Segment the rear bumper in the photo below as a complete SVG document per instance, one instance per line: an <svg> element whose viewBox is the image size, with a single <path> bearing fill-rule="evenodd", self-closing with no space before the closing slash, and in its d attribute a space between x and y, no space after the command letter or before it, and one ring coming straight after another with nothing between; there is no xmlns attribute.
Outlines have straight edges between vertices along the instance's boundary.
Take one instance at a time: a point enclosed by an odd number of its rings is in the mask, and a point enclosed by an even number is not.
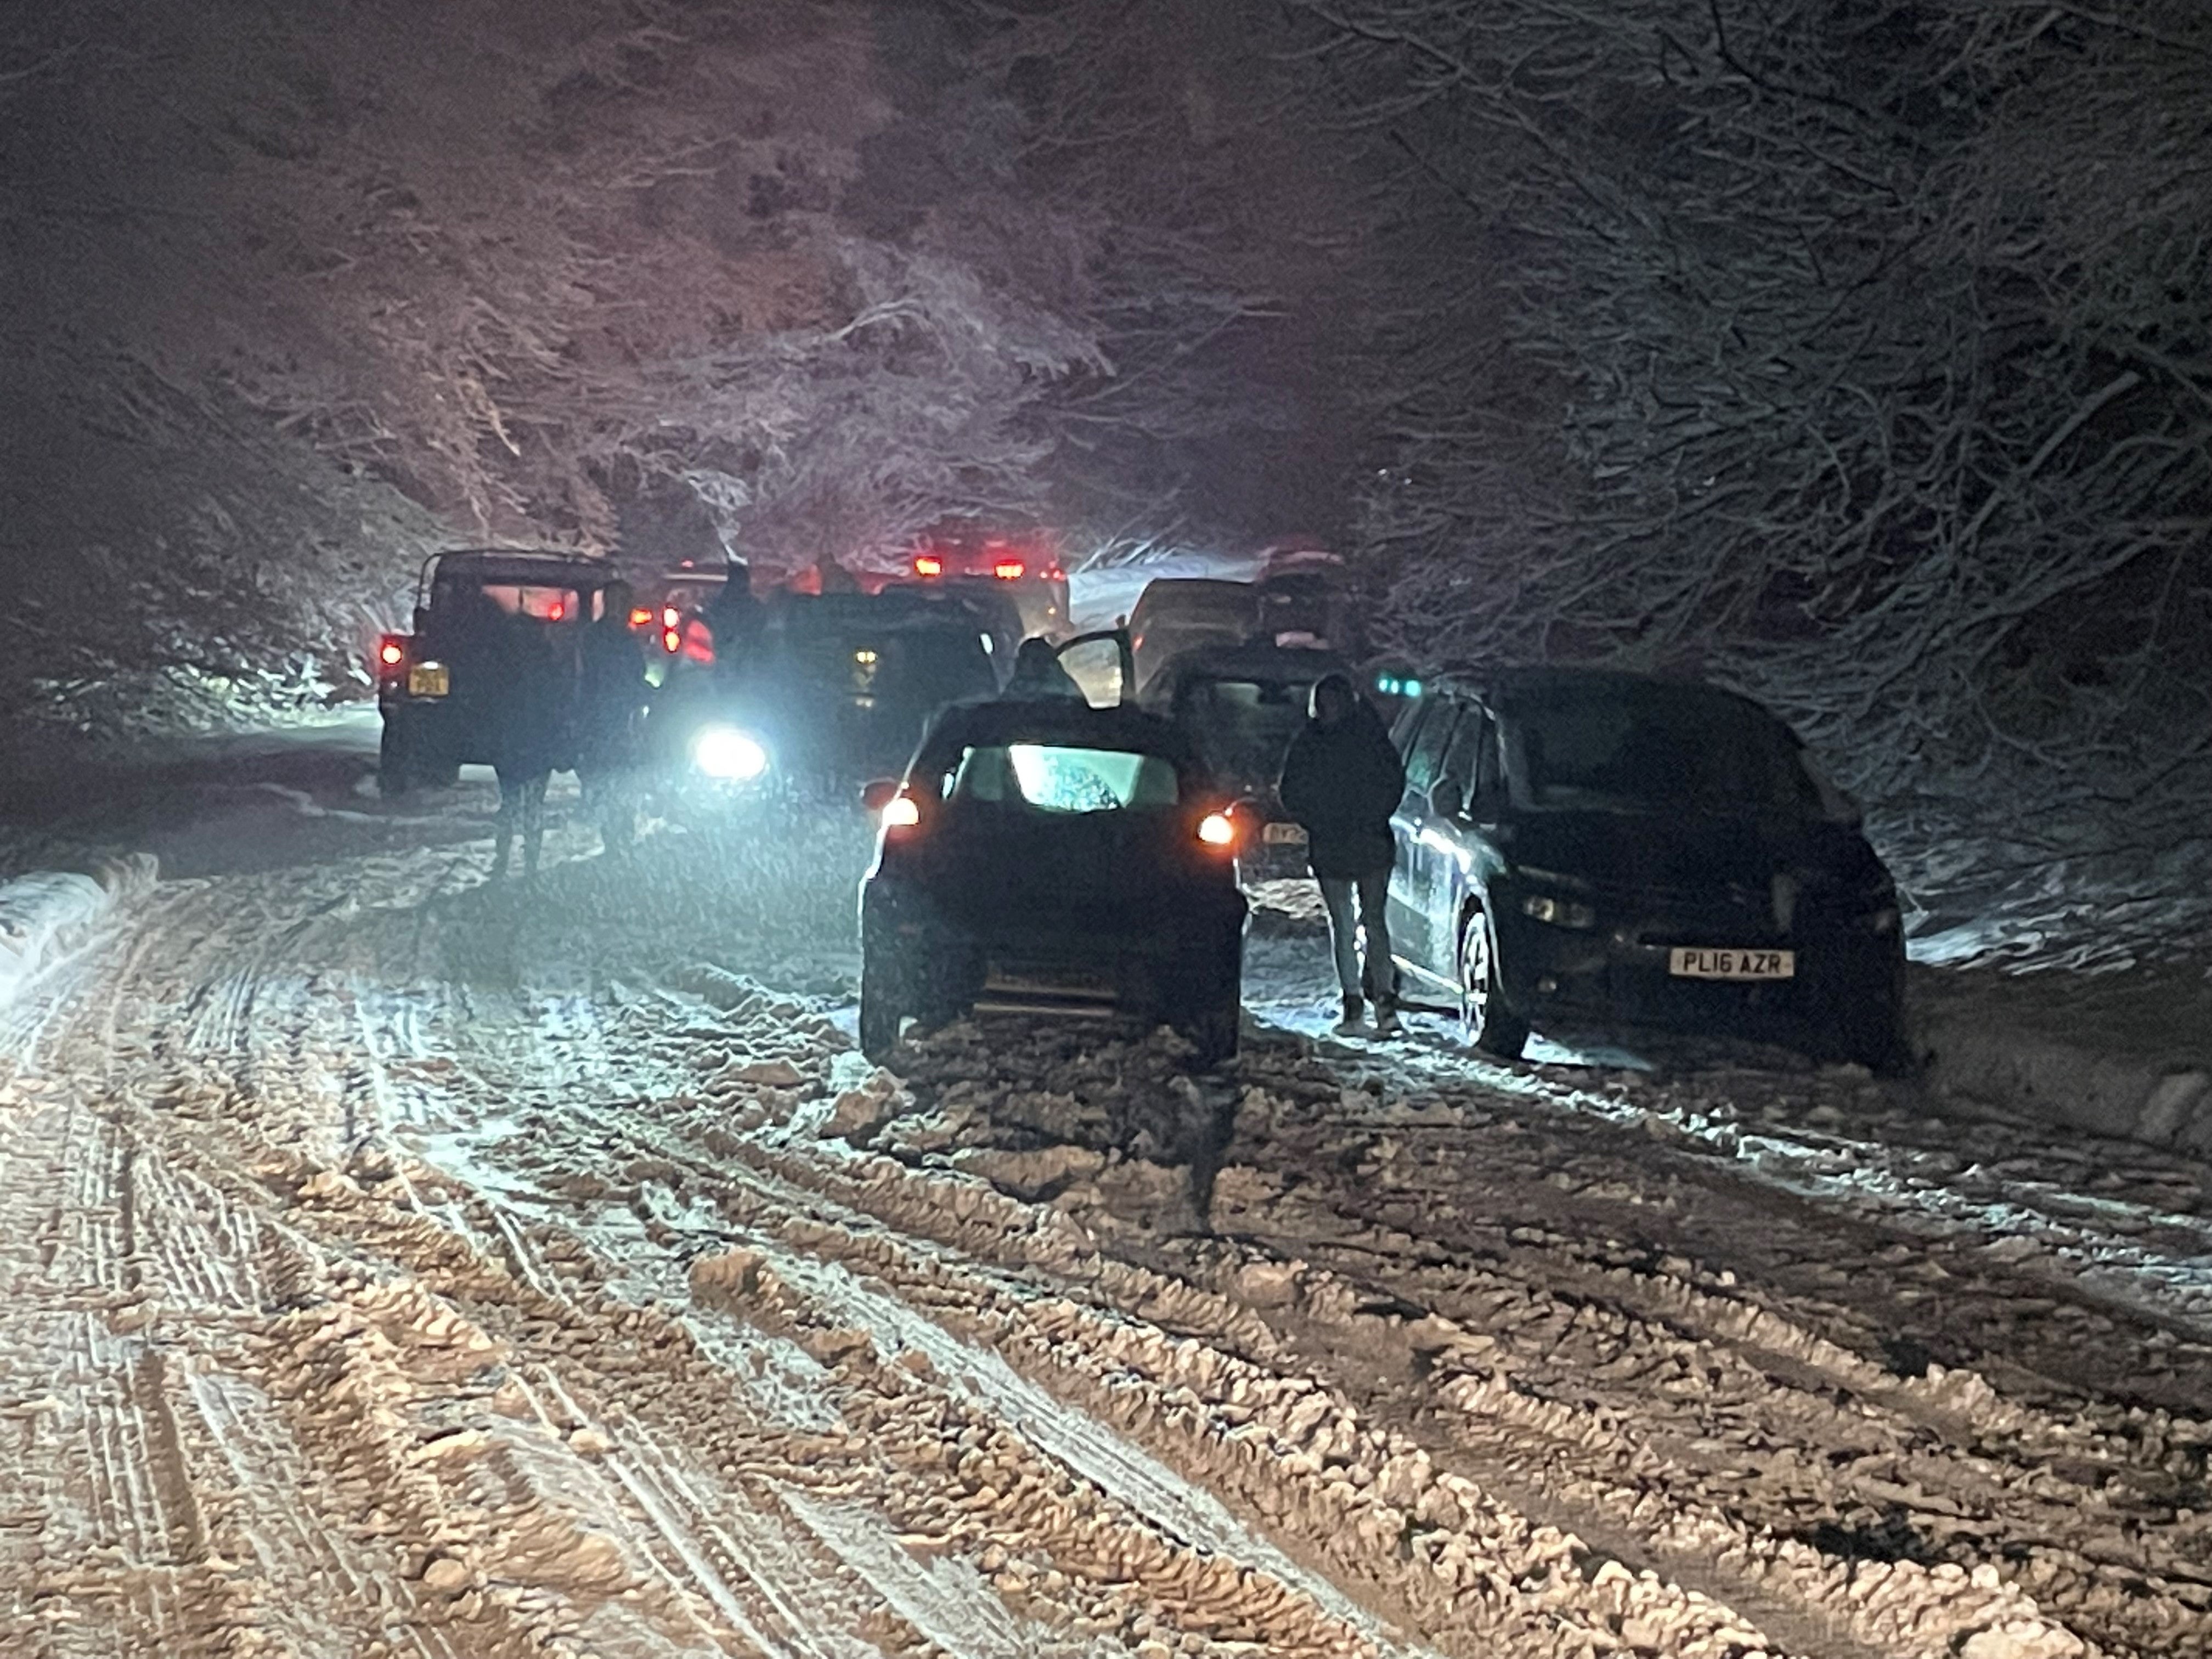
<svg viewBox="0 0 2212 1659"><path fill-rule="evenodd" d="M1111 925L1027 925L1010 921L964 922L917 893L873 879L862 888L862 946L871 972L887 972L902 981L916 1003L944 1007L1088 1014L1125 1014L1158 1019L1238 995L1241 988L1243 938L1249 906L1234 890L1196 896L1172 911Z"/></svg>
<svg viewBox="0 0 2212 1659"><path fill-rule="evenodd" d="M494 759L491 737L481 722L472 719L451 698L421 698L388 690L379 695L379 709L386 727L395 732L409 757L418 764L448 767L466 764L490 764Z"/></svg>

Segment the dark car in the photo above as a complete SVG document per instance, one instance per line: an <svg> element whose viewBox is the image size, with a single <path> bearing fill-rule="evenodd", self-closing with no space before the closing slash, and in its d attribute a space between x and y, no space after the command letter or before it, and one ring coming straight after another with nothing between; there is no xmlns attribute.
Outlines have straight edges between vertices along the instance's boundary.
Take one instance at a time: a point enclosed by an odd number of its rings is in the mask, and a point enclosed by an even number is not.
<svg viewBox="0 0 2212 1659"><path fill-rule="evenodd" d="M969 704L947 711L919 748L900 783L872 785L868 799L882 814L878 854L861 888L862 972L859 1033L864 1053L879 1060L892 1050L907 1017L935 1025L974 1011L1120 1016L1174 1025L1210 1065L1235 1053L1240 1007L1242 941L1247 908L1234 876L1235 833L1222 795L1193 745L1169 723L1128 707L1095 708L1071 696Z"/></svg>
<svg viewBox="0 0 2212 1659"><path fill-rule="evenodd" d="M1194 648L1238 645L1253 637L1257 626L1257 592L1251 583L1209 578L1158 578L1146 584L1129 615L1127 627L1132 641L1134 690L1139 698L1149 698L1152 682L1178 656Z"/></svg>
<svg viewBox="0 0 2212 1659"><path fill-rule="evenodd" d="M725 783L750 784L769 776L795 785L848 784L894 771L910 756L929 718L948 704L993 694L998 684L988 617L956 598L888 587L878 594L772 595L765 604L758 630L733 659L690 665L664 689L651 720L663 760Z"/></svg>
<svg viewBox="0 0 2212 1659"><path fill-rule="evenodd" d="M1312 685L1325 674L1348 670L1338 655L1321 649L1252 642L1238 646L1202 647L1177 656L1156 675L1149 689L1146 705L1170 720L1196 747L1217 780L1239 799L1239 875L1245 882L1302 877L1307 873L1305 830L1283 811L1275 792L1285 754L1305 720Z"/></svg>
<svg viewBox="0 0 2212 1659"><path fill-rule="evenodd" d="M385 634L379 641L374 667L382 729L379 781L385 792L398 793L416 784L449 781L461 764L492 763L499 732L514 714L511 705L520 692L512 665L517 634L533 633L556 672L573 667L577 632L599 616L605 588L620 574L608 562L586 555L531 550L460 550L435 554L425 562L418 578L411 634ZM570 712L564 708L556 722L565 729Z"/></svg>
<svg viewBox="0 0 2212 1659"><path fill-rule="evenodd" d="M1285 644L1296 642L1332 649L1354 659L1364 653L1364 633L1358 606L1338 569L1322 566L1265 575L1255 586L1255 628L1258 635Z"/></svg>
<svg viewBox="0 0 2212 1659"><path fill-rule="evenodd" d="M954 592L979 593L1011 606L1019 622L1013 645L1024 637L1041 635L1058 641L1070 634L1068 581L1051 537L1040 531L1016 532L955 521L942 524L918 539L908 563L912 581Z"/></svg>
<svg viewBox="0 0 2212 1659"><path fill-rule="evenodd" d="M1457 1000L1475 1045L1501 1057L1518 1055L1534 1026L1642 1026L1772 1041L1888 1071L1901 1064L1902 948L1897 892L1848 802L1822 779L1790 728L1750 700L1708 685L1597 671L1534 669L1429 678L1394 729L1409 780L1394 827L1399 856L1389 896L1390 932L1406 990L1426 987Z"/></svg>

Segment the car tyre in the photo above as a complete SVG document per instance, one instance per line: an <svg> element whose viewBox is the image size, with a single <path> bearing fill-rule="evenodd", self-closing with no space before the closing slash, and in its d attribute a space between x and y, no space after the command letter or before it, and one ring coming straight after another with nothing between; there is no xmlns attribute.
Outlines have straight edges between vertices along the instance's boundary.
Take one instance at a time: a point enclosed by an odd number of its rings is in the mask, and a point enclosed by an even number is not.
<svg viewBox="0 0 2212 1659"><path fill-rule="evenodd" d="M1498 984L1498 958L1494 938L1485 913L1476 909L1462 923L1457 962L1461 990L1461 1011L1468 1041L1480 1051L1502 1060L1519 1060L1531 1035L1529 1024L1505 1005Z"/></svg>
<svg viewBox="0 0 2212 1659"><path fill-rule="evenodd" d="M908 1012L906 975L879 954L864 955L859 1000L858 1026L860 1048L866 1058L877 1065L886 1064L896 1048Z"/></svg>
<svg viewBox="0 0 2212 1659"><path fill-rule="evenodd" d="M1241 993L1232 990L1196 1015L1177 1022L1175 1028L1193 1045L1199 1069L1211 1069L1234 1057L1238 1050L1242 1016Z"/></svg>
<svg viewBox="0 0 2212 1659"><path fill-rule="evenodd" d="M1851 1012L1838 1018L1828 1030L1825 1054L1815 1057L1859 1064L1878 1078L1898 1079L1911 1077L1917 1066L1900 1007L1895 997L1876 989L1852 1003Z"/></svg>
<svg viewBox="0 0 2212 1659"><path fill-rule="evenodd" d="M411 759L407 744L394 723L387 718L382 727L380 741L378 787L380 796L390 799L404 795L415 782Z"/></svg>

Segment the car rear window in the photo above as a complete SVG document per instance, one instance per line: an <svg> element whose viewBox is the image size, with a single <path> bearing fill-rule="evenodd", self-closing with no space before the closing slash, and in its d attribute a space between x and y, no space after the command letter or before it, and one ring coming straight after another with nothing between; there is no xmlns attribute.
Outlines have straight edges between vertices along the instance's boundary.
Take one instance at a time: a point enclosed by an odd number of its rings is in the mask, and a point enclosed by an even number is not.
<svg viewBox="0 0 2212 1659"><path fill-rule="evenodd" d="M974 746L963 750L950 792L954 799L1019 804L1052 813L1079 814L1172 808L1180 801L1179 782L1174 764L1164 757L1142 751L1036 744Z"/></svg>
<svg viewBox="0 0 2212 1659"><path fill-rule="evenodd" d="M502 613L556 622L574 620L592 608L575 588L494 583L441 582L439 601L446 605L465 601L472 591L481 594Z"/></svg>
<svg viewBox="0 0 2212 1659"><path fill-rule="evenodd" d="M1305 722L1311 682L1301 679L1247 679L1205 677L1186 682L1177 697L1176 712L1217 776L1273 783L1288 747Z"/></svg>

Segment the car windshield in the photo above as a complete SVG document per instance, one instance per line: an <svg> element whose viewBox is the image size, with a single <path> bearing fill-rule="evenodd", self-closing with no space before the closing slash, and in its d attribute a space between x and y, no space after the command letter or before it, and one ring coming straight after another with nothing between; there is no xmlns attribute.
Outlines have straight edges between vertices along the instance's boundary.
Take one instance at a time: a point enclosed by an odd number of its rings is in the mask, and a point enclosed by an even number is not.
<svg viewBox="0 0 2212 1659"><path fill-rule="evenodd" d="M995 803L1018 803L1054 814L1079 814L1171 808L1179 801L1179 784L1174 763L1163 756L1132 750L1027 744L970 747L963 750L950 791L953 799Z"/></svg>
<svg viewBox="0 0 2212 1659"><path fill-rule="evenodd" d="M980 631L966 627L856 630L793 631L787 644L790 659L804 680L821 689L860 696L919 696L939 702L989 691L994 684Z"/></svg>
<svg viewBox="0 0 2212 1659"><path fill-rule="evenodd" d="M1760 710L1727 696L1692 687L1638 686L1558 690L1516 710L1523 775L1537 805L1687 809L1710 812L1752 811L1812 817L1823 813L1822 794L1786 727Z"/></svg>
<svg viewBox="0 0 2212 1659"><path fill-rule="evenodd" d="M1289 744L1303 724L1310 692L1310 681L1303 679L1203 678L1187 682L1177 695L1176 714L1215 775L1243 784L1274 781Z"/></svg>

